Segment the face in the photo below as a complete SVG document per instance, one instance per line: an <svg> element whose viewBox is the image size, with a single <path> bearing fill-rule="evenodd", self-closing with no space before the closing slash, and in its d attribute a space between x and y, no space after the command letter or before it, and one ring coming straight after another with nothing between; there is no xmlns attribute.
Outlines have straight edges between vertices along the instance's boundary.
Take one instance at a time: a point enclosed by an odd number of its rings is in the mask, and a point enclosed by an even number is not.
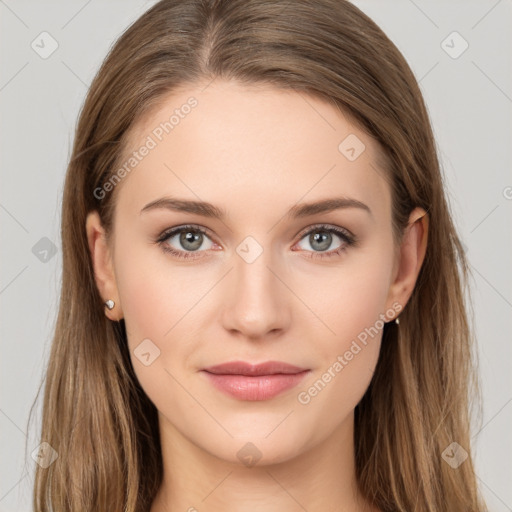
<svg viewBox="0 0 512 512"><path fill-rule="evenodd" d="M111 258L112 278L102 282L104 297L115 296L116 310L125 321L131 358L140 385L157 408L164 428L223 460L238 462L240 447L252 442L264 462L283 462L321 443L352 419L353 411L368 387L378 359L383 323L397 317L405 301L404 286L397 286L397 253L393 245L390 188L377 166L379 147L334 107L310 96L261 86L246 86L218 80L208 86L191 86L173 93L132 131L128 152L134 157L118 185ZM234 375L208 373L203 369L239 360L254 365L271 361L289 364L296 369L262 368L260 378L233 367ZM304 206L327 201L339 201L333 210ZM214 205L198 207L183 209L188 201Z"/></svg>

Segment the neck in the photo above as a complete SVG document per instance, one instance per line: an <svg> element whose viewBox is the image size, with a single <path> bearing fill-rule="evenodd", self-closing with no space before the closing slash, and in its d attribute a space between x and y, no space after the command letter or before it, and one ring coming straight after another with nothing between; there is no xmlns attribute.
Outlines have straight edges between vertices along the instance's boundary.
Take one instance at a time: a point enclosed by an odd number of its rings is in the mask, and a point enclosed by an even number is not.
<svg viewBox="0 0 512 512"><path fill-rule="evenodd" d="M222 512L233 510L295 512L299 510L316 510L354 512L376 512L359 493L356 482L355 473L353 431L353 415L349 416L345 422L325 440L285 462L247 467L243 464L222 460L193 444L160 415L160 426L164 475L162 484L152 505L151 512L197 511Z"/></svg>

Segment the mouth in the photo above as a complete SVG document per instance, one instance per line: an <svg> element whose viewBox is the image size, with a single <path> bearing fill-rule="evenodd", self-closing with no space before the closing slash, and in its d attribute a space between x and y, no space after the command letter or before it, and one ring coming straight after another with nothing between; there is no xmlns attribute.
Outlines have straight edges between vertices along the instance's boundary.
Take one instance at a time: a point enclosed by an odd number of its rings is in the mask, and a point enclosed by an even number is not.
<svg viewBox="0 0 512 512"><path fill-rule="evenodd" d="M283 362L271 361L255 365L241 361L235 361L206 368L201 371L217 389L231 396L240 400L255 401L268 400L294 387L308 374L310 370Z"/></svg>

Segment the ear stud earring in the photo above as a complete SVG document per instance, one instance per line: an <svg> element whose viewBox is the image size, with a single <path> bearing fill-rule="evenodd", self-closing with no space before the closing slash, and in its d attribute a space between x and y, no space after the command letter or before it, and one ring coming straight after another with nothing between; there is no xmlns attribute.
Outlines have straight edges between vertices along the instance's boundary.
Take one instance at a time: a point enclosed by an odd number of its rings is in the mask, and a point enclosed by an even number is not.
<svg viewBox="0 0 512 512"><path fill-rule="evenodd" d="M115 303L112 299L108 299L105 303L105 306L110 310L114 309Z"/></svg>
<svg viewBox="0 0 512 512"><path fill-rule="evenodd" d="M397 324L397 326L400 322L399 318L397 316L395 319L395 324Z"/></svg>

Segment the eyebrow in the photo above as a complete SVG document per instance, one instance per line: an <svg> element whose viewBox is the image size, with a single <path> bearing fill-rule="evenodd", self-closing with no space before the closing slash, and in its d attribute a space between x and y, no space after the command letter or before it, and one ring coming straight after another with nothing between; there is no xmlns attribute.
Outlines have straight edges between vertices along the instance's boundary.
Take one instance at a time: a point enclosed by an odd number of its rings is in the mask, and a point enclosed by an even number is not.
<svg viewBox="0 0 512 512"><path fill-rule="evenodd" d="M208 202L179 199L170 197L165 197L152 201L144 206L139 214L156 209L166 209L174 211L184 212L222 220L227 217L226 211ZM315 202L295 205L291 208L285 216L289 218L301 218L317 214L330 212L338 209L355 208L361 209L372 215L371 209L365 204L358 200L345 197L339 198L329 198Z"/></svg>

